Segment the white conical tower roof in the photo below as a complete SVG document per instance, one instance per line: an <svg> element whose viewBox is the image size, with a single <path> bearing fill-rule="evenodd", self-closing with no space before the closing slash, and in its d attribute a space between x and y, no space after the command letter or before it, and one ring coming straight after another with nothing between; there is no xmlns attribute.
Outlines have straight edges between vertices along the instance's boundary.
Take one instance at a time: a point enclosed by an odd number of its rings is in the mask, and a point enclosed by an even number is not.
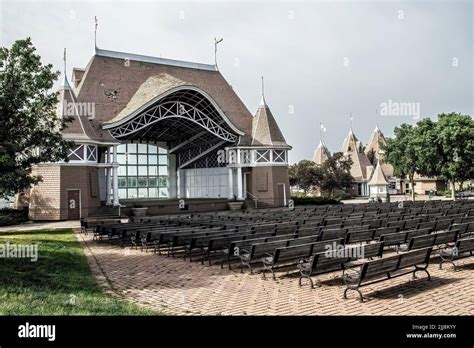
<svg viewBox="0 0 474 348"><path fill-rule="evenodd" d="M372 174L372 176L368 183L368 185L374 186L377 185L388 185L388 183L382 169L380 162L379 160Z"/></svg>

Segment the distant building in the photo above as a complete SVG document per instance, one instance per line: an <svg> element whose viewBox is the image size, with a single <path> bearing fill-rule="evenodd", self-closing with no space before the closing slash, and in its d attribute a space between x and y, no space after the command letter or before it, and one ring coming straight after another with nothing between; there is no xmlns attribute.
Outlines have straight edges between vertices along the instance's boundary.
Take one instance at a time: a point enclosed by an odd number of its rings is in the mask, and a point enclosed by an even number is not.
<svg viewBox="0 0 474 348"><path fill-rule="evenodd" d="M377 182L386 181L387 189L387 194L402 194L409 193L413 189L406 179L398 178L394 176L394 170L393 166L383 161L384 152L383 146L386 142L384 135L377 125L370 136L367 146L364 147L351 128L347 136L344 140L340 151L346 156L352 159L353 163L350 172L354 179L354 181L349 193L355 196L369 196L373 193L369 190L370 182L375 176ZM440 191L446 188L444 181L438 178L429 178L415 175L415 192L418 194L427 194L431 191ZM321 165L331 154L324 144L321 141L314 153L313 161ZM378 175L377 173L377 167L380 167ZM383 178L379 175L383 173Z"/></svg>

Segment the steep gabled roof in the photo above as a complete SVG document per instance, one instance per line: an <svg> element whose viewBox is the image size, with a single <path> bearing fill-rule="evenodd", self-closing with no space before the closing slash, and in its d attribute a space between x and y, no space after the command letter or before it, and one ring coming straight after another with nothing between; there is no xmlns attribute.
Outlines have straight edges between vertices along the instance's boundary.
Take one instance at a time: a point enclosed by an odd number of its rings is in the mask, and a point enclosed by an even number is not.
<svg viewBox="0 0 474 348"><path fill-rule="evenodd" d="M350 130L347 137L345 138L341 148L341 152L345 154L355 150L360 151L361 149L361 143L357 137L355 135L352 130L351 128Z"/></svg>
<svg viewBox="0 0 474 348"><path fill-rule="evenodd" d="M365 153L367 154L372 151L374 151L374 154L377 159L381 153L383 153L382 146L382 145L386 143L385 137L377 125L370 137L366 147L365 149Z"/></svg>
<svg viewBox="0 0 474 348"><path fill-rule="evenodd" d="M262 100L253 119L252 126L252 138L251 145L262 146L288 146L281 131L278 126L275 119L270 110L263 97L262 96Z"/></svg>
<svg viewBox="0 0 474 348"><path fill-rule="evenodd" d="M371 168L373 167L366 155L362 152L356 151L352 151L347 154L352 159L353 163L350 172L354 179L358 182L363 181L367 179L369 174L367 171L367 168Z"/></svg>
<svg viewBox="0 0 474 348"><path fill-rule="evenodd" d="M95 119L89 121L90 127L97 135L97 140L113 139L108 131L101 128L103 124L119 118L130 113L126 112L137 108L137 103L143 100L147 100L146 94L157 87L157 93L162 92L167 88L173 88L184 84L198 88L211 97L226 117L236 128L245 134L240 137L240 145L250 145L252 130L252 116L238 96L214 65L180 61L98 49L95 54L89 62L78 86L75 90L78 102L86 102L95 104ZM155 86L156 79L165 84L162 86ZM153 85L153 88L143 88ZM169 77L164 80L163 76Z"/></svg>
<svg viewBox="0 0 474 348"><path fill-rule="evenodd" d="M330 153L326 146L321 142L320 142L318 147L317 148L314 152L313 158L313 162L320 164L324 163L329 157L330 155Z"/></svg>

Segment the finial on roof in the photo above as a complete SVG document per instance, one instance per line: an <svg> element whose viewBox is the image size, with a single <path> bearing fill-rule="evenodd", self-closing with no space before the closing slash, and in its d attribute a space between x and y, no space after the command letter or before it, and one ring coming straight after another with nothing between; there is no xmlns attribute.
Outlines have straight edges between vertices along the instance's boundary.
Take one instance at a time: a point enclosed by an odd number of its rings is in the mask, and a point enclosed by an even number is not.
<svg viewBox="0 0 474 348"><path fill-rule="evenodd" d="M324 132L326 132L326 129L322 123L321 121L320 124L320 144L323 145L324 143Z"/></svg>
<svg viewBox="0 0 474 348"><path fill-rule="evenodd" d="M264 78L265 77L261 76L261 94L262 98L261 99L260 106L266 106L266 103L264 93Z"/></svg>
<svg viewBox="0 0 474 348"><path fill-rule="evenodd" d="M217 70L218 70L217 57L217 47L219 43L223 41L223 38L218 38L220 39L214 38L214 42L215 50L214 54L215 56L215 65Z"/></svg>
<svg viewBox="0 0 474 348"><path fill-rule="evenodd" d="M96 15L95 18L95 29L94 33L95 47L95 51L97 51L97 36L98 20Z"/></svg>
<svg viewBox="0 0 474 348"><path fill-rule="evenodd" d="M70 88L70 86L67 79L67 53L66 48L64 48L63 59L64 65L64 69L63 73L64 75L64 79L63 88L65 89Z"/></svg>

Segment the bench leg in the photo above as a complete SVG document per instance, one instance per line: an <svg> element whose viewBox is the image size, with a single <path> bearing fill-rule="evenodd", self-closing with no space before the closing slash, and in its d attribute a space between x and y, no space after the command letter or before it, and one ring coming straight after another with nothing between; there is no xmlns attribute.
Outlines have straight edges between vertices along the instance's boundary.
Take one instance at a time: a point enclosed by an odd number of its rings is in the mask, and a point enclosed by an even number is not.
<svg viewBox="0 0 474 348"><path fill-rule="evenodd" d="M249 268L250 270L250 274L253 274L253 271L251 265L248 263L241 262L240 267L240 273L243 273L243 268L244 266ZM229 265L230 267L230 264Z"/></svg>
<svg viewBox="0 0 474 348"><path fill-rule="evenodd" d="M412 280L417 279L416 274L416 272L422 271L426 273L428 277L428 279L426 280L430 281L431 279L430 273L426 270L428 269L416 269L413 273Z"/></svg>
<svg viewBox="0 0 474 348"><path fill-rule="evenodd" d="M309 279L310 283L311 289L314 289L314 283L311 277L310 276L306 276L302 275L299 278L299 287L303 286L302 285L302 279L305 278Z"/></svg>
<svg viewBox="0 0 474 348"><path fill-rule="evenodd" d="M347 299L347 294L348 290L353 290L358 292L359 296L359 301L362 302L363 302L364 298L363 299L363 294L361 292L358 288L346 288L344 292L344 296L343 294L344 299Z"/></svg>
<svg viewBox="0 0 474 348"><path fill-rule="evenodd" d="M439 265L439 269L442 269L442 265L445 263L450 263L453 267L454 271L458 270L457 269L456 264L451 260L442 260L440 264Z"/></svg>

